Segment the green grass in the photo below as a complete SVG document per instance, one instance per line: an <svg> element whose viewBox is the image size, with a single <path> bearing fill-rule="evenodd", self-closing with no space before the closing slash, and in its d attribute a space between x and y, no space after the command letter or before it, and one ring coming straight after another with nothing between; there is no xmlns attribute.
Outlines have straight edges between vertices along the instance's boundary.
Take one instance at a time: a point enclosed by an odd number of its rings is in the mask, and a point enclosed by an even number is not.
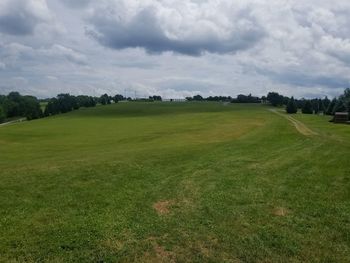
<svg viewBox="0 0 350 263"><path fill-rule="evenodd" d="M0 128L0 262L7 262L211 262L350 262L350 126L329 124L327 117L299 115L294 117L316 132L318 136L304 136L286 119L268 110L266 105L225 105L218 103L118 103L120 104L79 110L71 113Z"/></svg>

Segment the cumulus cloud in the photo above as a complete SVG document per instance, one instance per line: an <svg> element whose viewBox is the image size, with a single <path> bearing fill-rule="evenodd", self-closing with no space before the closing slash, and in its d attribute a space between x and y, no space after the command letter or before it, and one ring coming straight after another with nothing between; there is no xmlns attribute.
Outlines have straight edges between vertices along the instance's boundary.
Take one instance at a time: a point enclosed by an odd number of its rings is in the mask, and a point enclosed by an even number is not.
<svg viewBox="0 0 350 263"><path fill-rule="evenodd" d="M167 51L172 51L178 53L197 56L206 52L223 54L232 53L252 47L261 40L265 33L263 29L256 21L249 7L241 7L218 1L205 3L189 1L179 1L175 3L170 1L132 1L132 5L127 1L104 1L103 4L95 4L95 8L91 9L87 20L92 27L86 31L103 45L114 49L137 48L143 48L150 53L159 53Z"/></svg>
<svg viewBox="0 0 350 263"><path fill-rule="evenodd" d="M205 96L218 94L233 95L240 93L250 93L261 95L273 90L289 95L300 96L313 96L336 95L344 88L350 86L350 0L311 0L307 1L289 0L137 0L0 0L0 76L1 82L0 93L5 90L16 89L43 96L54 95L59 92L86 93L98 96L103 92L112 94L129 90L131 95L136 91L140 96L157 94L174 97L190 96L200 92Z"/></svg>
<svg viewBox="0 0 350 263"><path fill-rule="evenodd" d="M28 35L33 33L36 26L40 23L50 20L50 12L48 8L47 4L45 0L2 0L0 3L0 32L7 34L14 35Z"/></svg>

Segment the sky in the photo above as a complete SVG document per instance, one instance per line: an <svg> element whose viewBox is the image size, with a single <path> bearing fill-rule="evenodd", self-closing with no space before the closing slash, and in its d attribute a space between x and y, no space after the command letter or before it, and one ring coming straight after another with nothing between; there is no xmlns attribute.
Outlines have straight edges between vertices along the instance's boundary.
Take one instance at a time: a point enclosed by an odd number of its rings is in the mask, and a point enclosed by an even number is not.
<svg viewBox="0 0 350 263"><path fill-rule="evenodd" d="M0 94L6 94L11 91L34 95L40 98L52 97L59 93L82 94L97 96L105 93L142 97L159 94L165 98L182 98L199 94L206 96L220 95L233 96L240 94L266 95L271 90L285 95L305 98L329 96L334 98L350 85L350 1L344 0L116 0L0 0Z"/></svg>

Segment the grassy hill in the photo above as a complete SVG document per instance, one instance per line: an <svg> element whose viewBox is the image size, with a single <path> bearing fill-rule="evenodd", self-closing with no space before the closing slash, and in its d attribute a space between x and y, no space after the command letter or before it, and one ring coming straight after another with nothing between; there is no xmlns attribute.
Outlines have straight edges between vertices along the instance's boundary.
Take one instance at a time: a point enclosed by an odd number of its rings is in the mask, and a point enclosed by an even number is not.
<svg viewBox="0 0 350 263"><path fill-rule="evenodd" d="M268 105L225 105L218 103L120 103L113 105L79 110L71 113L24 123L0 127L0 262L36 262L40 261L61 262L172 262L350 262L350 126L330 124L324 116L296 115L295 119L314 132L306 135L300 132L291 120L268 110Z"/></svg>

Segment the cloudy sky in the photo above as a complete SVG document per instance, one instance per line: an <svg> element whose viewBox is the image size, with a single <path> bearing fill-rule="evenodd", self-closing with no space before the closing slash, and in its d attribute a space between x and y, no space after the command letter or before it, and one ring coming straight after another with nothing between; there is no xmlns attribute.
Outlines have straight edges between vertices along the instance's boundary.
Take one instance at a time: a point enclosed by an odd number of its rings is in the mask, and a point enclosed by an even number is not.
<svg viewBox="0 0 350 263"><path fill-rule="evenodd" d="M158 94L168 98L175 98L198 94L206 96L247 94L264 95L270 90L297 97L332 96L340 94L343 89L350 86L350 1L344 0L118 0L0 0L0 94L15 90L40 97L54 96L58 93L101 95L106 92L112 95L120 93L139 97Z"/></svg>

